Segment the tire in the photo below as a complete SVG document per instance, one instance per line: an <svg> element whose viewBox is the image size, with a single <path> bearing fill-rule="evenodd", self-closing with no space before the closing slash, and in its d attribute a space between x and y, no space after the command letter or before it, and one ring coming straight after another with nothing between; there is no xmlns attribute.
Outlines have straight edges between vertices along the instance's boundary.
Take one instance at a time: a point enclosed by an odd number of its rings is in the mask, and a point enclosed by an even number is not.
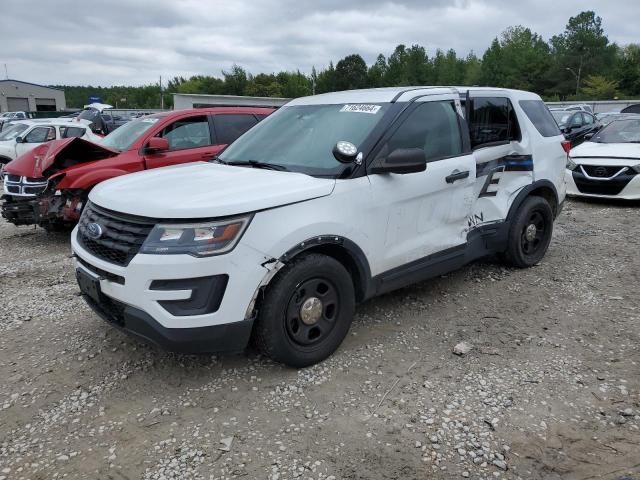
<svg viewBox="0 0 640 480"><path fill-rule="evenodd" d="M1 177L3 172L6 165L12 161L11 159L4 157L0 157L0 177Z"/></svg>
<svg viewBox="0 0 640 480"><path fill-rule="evenodd" d="M530 196L523 201L516 213L509 229L507 249L501 256L502 260L508 265L520 268L529 268L540 262L547 252L552 237L553 227L553 213L549 204L544 198L536 196Z"/></svg>
<svg viewBox="0 0 640 480"><path fill-rule="evenodd" d="M349 330L355 312L355 293L352 278L344 266L333 258L319 254L308 254L296 258L281 270L267 287L253 334L253 343L263 354L278 362L297 368L313 365L327 358L339 347Z"/></svg>

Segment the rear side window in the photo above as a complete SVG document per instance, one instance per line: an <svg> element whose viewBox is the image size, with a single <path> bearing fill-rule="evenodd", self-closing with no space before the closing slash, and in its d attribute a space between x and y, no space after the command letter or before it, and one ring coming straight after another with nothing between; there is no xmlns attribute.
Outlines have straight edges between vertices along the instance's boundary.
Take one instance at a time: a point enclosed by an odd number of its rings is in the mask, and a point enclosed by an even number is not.
<svg viewBox="0 0 640 480"><path fill-rule="evenodd" d="M252 115L228 114L230 115L214 115L214 125L218 144L230 144L252 127L257 124L256 118Z"/></svg>
<svg viewBox="0 0 640 480"><path fill-rule="evenodd" d="M522 100L518 103L538 131L543 137L551 137L561 135L561 132L557 124L547 106L540 100Z"/></svg>
<svg viewBox="0 0 640 480"><path fill-rule="evenodd" d="M510 141L519 141L521 137L520 130L515 113L509 99L498 97L489 97L487 98L473 98L470 106L469 125L472 148L477 148L483 146L488 146L495 144L507 143Z"/></svg>
<svg viewBox="0 0 640 480"><path fill-rule="evenodd" d="M60 128L61 136L62 138L81 137L85 134L85 129L76 127L62 127Z"/></svg>
<svg viewBox="0 0 640 480"><path fill-rule="evenodd" d="M388 155L397 149L419 148L424 150L427 162L454 156L461 155L463 150L460 128L457 113L453 102L444 101L442 102L428 102L420 103L409 115L382 148L377 157Z"/></svg>

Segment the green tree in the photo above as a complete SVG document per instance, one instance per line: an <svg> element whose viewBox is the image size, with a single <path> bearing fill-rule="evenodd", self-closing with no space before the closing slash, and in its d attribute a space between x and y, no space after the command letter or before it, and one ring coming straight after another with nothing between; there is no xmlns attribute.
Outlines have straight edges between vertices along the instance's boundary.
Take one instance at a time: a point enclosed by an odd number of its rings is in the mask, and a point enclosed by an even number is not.
<svg viewBox="0 0 640 480"><path fill-rule="evenodd" d="M367 86L374 88L382 87L385 86L385 76L388 68L386 59L384 55L379 54L377 58L375 63L370 67L367 73Z"/></svg>
<svg viewBox="0 0 640 480"><path fill-rule="evenodd" d="M346 90L362 88L367 85L367 66L363 58L357 54L353 54L345 57L336 64L335 78L336 80L336 88L339 90Z"/></svg>
<svg viewBox="0 0 640 480"><path fill-rule="evenodd" d="M570 18L563 33L552 37L550 42L555 62L554 69L550 73L548 78L556 85L553 90L563 96L578 92L581 79L586 78L590 75L599 75L611 69L615 63L618 47L614 44L610 44L602 25L602 19L592 11L584 11L575 16Z"/></svg>
<svg viewBox="0 0 640 480"><path fill-rule="evenodd" d="M600 100L606 100L615 98L617 95L617 90L618 84L616 81L610 80L603 76L593 75L586 79L582 88L583 96L589 99Z"/></svg>
<svg viewBox="0 0 640 480"><path fill-rule="evenodd" d="M316 93L324 93L336 91L336 70L332 62L330 62L329 67L325 70L321 71L317 76L316 89Z"/></svg>
<svg viewBox="0 0 640 480"><path fill-rule="evenodd" d="M246 71L241 67L235 64L234 64L229 72L222 71L224 78L224 93L230 95L244 95L249 82Z"/></svg>
<svg viewBox="0 0 640 480"><path fill-rule="evenodd" d="M640 44L630 44L620 50L615 77L620 79L619 84L620 88L625 95L632 96L640 95Z"/></svg>

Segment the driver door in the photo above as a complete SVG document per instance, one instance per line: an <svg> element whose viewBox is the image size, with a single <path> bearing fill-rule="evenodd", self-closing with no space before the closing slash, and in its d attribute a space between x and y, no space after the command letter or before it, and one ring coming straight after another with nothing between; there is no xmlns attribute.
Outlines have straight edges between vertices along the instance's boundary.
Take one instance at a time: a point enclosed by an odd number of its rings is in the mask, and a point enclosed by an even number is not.
<svg viewBox="0 0 640 480"><path fill-rule="evenodd" d="M16 143L16 156L19 156L31 150L37 146L43 143L57 139L56 138L56 129L52 126L38 126L33 129L23 137L23 141L20 143Z"/></svg>
<svg viewBox="0 0 640 480"><path fill-rule="evenodd" d="M463 141L462 112L457 95L446 94L420 98L405 113L398 127L391 129L375 156L386 155L397 149L424 149L427 166L424 172L405 174L388 173L369 175L374 197L374 211L382 233L378 245L380 264L374 266L375 273L387 272L398 267L417 268L431 256L466 244L467 218L472 209L476 167L475 159L469 150L468 141Z"/></svg>
<svg viewBox="0 0 640 480"><path fill-rule="evenodd" d="M218 152L219 148L213 145L211 128L208 115L196 115L198 116L184 117L179 119L163 128L156 136L167 139L169 143L169 151L145 154L145 164L148 169L184 163L209 160Z"/></svg>

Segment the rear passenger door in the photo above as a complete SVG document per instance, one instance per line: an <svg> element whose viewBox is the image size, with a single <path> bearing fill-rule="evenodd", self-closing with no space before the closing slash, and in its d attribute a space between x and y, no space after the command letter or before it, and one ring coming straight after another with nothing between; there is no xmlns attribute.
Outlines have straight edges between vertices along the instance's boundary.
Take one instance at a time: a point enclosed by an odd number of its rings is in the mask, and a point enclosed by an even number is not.
<svg viewBox="0 0 640 480"><path fill-rule="evenodd" d="M230 144L259 122L254 115L246 114L218 114L213 116L213 120L214 124L217 143L222 147Z"/></svg>
<svg viewBox="0 0 640 480"><path fill-rule="evenodd" d="M531 140L523 142L522 134L515 109L510 99L506 96L501 96L494 91L471 91L466 106L466 114L470 131L471 145L476 161L476 176L474 190L475 201L468 222L469 229L472 230L484 224L505 220L514 193L524 186L532 183L533 173L533 160L530 153L522 144L530 144Z"/></svg>
<svg viewBox="0 0 640 480"><path fill-rule="evenodd" d="M424 261L426 257L466 243L466 220L471 211L473 188L475 177L475 161L468 149L468 139L463 138L462 117L459 102L455 95L438 95L418 99L383 139L373 159L373 163L397 149L423 149L428 163L425 171L411 174L396 174L390 173L369 175L375 204L380 213L378 217L380 231L384 233L384 242L379 242L380 250L375 257L380 258L380 264L374 265L374 270L383 272L415 262Z"/></svg>
<svg viewBox="0 0 640 480"><path fill-rule="evenodd" d="M169 143L169 151L145 154L145 160L147 168L153 168L184 163L209 160L221 149L213 143L213 136L208 115L204 114L180 118L164 127L156 136L166 139Z"/></svg>

